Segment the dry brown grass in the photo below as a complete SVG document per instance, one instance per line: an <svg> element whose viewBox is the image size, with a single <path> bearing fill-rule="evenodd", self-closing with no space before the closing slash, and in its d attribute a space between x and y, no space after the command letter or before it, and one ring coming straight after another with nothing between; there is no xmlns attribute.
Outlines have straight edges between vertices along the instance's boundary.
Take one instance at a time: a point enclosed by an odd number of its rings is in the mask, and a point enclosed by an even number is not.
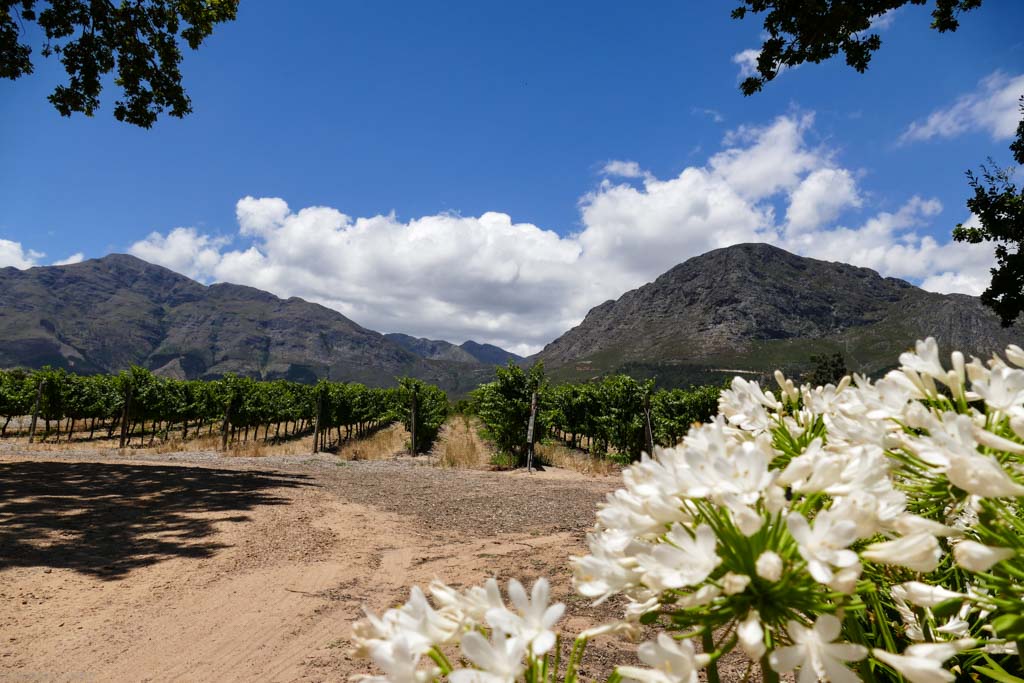
<svg viewBox="0 0 1024 683"><path fill-rule="evenodd" d="M395 423L376 432L368 437L343 444L338 453L339 457L346 460L382 460L391 458L407 451L410 438L409 433L401 423Z"/></svg>
<svg viewBox="0 0 1024 683"><path fill-rule="evenodd" d="M622 471L618 465L606 458L594 457L583 451L567 447L561 444L547 443L536 443L535 448L535 453L542 463L556 467L571 470L590 475L617 476Z"/></svg>
<svg viewBox="0 0 1024 683"><path fill-rule="evenodd" d="M432 452L435 464L439 467L473 469L487 468L491 460L491 449L479 438L477 418L461 415L454 415L443 426Z"/></svg>

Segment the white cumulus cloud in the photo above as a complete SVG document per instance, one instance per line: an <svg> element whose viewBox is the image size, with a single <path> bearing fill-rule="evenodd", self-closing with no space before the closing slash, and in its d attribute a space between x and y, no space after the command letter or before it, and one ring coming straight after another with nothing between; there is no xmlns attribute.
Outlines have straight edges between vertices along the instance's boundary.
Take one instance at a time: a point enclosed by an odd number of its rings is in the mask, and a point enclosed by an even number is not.
<svg viewBox="0 0 1024 683"><path fill-rule="evenodd" d="M998 71L982 80L974 92L963 95L948 107L934 111L924 120L913 122L899 139L903 143L928 140L938 137L951 138L967 132L978 131L988 132L994 140L1007 139L1013 136L1021 119L1020 99L1024 94L1024 74L1011 75Z"/></svg>
<svg viewBox="0 0 1024 683"><path fill-rule="evenodd" d="M147 261L161 265L191 277L206 277L222 259L220 248L226 244L226 240L201 234L194 228L179 227L172 230L165 235L157 232L150 233L146 238L131 245L129 253Z"/></svg>
<svg viewBox="0 0 1024 683"><path fill-rule="evenodd" d="M715 248L751 241L769 242L801 254L874 268L885 275L914 279L935 290L979 293L993 260L990 248L936 241L927 231L943 209L937 200L912 196L894 211L873 210L868 218L850 221L851 214L865 209L867 202L857 183L858 172L837 165L835 150L808 142L814 118L811 114L781 116L766 125L741 127L726 135L722 149L701 165L685 167L675 177L657 178L632 160L605 163L605 178L579 201L581 228L566 236L494 211L475 216L446 213L403 219L392 213L357 218L330 206L290 207L283 199L246 197L236 202L237 233L230 241L185 226L153 234L129 247L132 254L205 281L226 281L258 287L282 296L298 296L327 305L368 327L460 342L467 339L493 343L520 353L531 353L580 321L591 307L647 282L686 259ZM776 216L776 207L785 208L783 220Z"/></svg>
<svg viewBox="0 0 1024 683"><path fill-rule="evenodd" d="M602 169L602 174L607 176L629 178L639 178L644 176L645 174L638 163L634 161L622 160L611 160L606 162Z"/></svg>
<svg viewBox="0 0 1024 683"><path fill-rule="evenodd" d="M52 265L56 266L71 265L79 263L83 261L85 257L84 252L77 252L64 259L61 259L53 262Z"/></svg>
<svg viewBox="0 0 1024 683"><path fill-rule="evenodd" d="M757 63L761 51L756 49L746 49L732 56L732 63L739 65L739 78L743 79L748 77L753 76L757 73Z"/></svg>
<svg viewBox="0 0 1024 683"><path fill-rule="evenodd" d="M44 253L39 252L29 249L25 249L21 243L6 239L0 238L0 267L14 267L19 269L23 269L38 265L38 260L44 257Z"/></svg>

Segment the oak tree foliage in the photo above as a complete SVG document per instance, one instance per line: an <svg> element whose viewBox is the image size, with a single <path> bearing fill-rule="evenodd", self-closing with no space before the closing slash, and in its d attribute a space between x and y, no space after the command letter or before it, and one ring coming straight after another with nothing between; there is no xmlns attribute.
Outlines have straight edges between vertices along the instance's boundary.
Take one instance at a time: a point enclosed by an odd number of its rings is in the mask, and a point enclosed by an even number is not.
<svg viewBox="0 0 1024 683"><path fill-rule="evenodd" d="M761 90L766 83L774 79L783 68L796 66L806 62L819 63L842 53L848 65L862 73L867 69L873 54L882 44L880 36L871 30L872 22L886 13L906 5L927 5L928 0L759 0L743 0L743 4L733 9L732 18L743 19L749 13L764 13L764 29L767 35L763 43L757 63L757 74L746 78L740 86L744 94L751 95ZM941 32L956 31L959 26L958 15L981 6L981 0L934 0L931 27Z"/></svg>
<svg viewBox="0 0 1024 683"><path fill-rule="evenodd" d="M238 0L122 0L118 3L108 0L0 0L0 78L15 80L34 72L32 41L41 33L42 43L39 53L44 57L56 56L61 62L67 74L67 82L57 86L47 98L62 116L78 112L91 117L100 105L100 95L109 73L114 75L114 83L122 92L112 111L118 120L145 128L150 128L162 112L181 118L192 111L191 101L183 88L181 66L183 45L195 50L212 32L216 24L236 18Z"/></svg>
<svg viewBox="0 0 1024 683"><path fill-rule="evenodd" d="M1024 311L1024 202L1024 186L1018 189L1013 180L1014 169L1010 168L998 168L990 158L990 166L982 166L979 174L968 171L967 175L974 194L967 202L967 206L978 218L979 226L958 225L953 233L954 239L968 243L995 242L996 267L991 270L992 280L981 296L982 301L999 315L1003 326L1010 326ZM1018 124L1015 138L1010 147L1015 162L1024 168L1024 96L1021 100L1022 121Z"/></svg>
<svg viewBox="0 0 1024 683"><path fill-rule="evenodd" d="M740 87L744 94L751 95L759 91L783 69L808 62L819 63L842 52L848 65L862 73L867 69L873 53L881 47L881 37L871 30L872 23L885 13L907 5L933 5L931 27L940 32L957 31L960 15L981 6L981 0L745 0L732 11L733 18L742 19L751 13L764 14L765 37L757 62L757 73L743 80ZM1011 326L1024 311L1024 187L1019 191L1013 181L1015 170L998 168L992 160L977 173L968 170L967 175L973 194L966 205L979 220L980 226L959 224L953 232L954 240L972 243L994 242L997 267L993 268L991 281L981 298L999 317L1004 326ZM1024 165L1024 121L1023 117L1010 149L1017 164Z"/></svg>

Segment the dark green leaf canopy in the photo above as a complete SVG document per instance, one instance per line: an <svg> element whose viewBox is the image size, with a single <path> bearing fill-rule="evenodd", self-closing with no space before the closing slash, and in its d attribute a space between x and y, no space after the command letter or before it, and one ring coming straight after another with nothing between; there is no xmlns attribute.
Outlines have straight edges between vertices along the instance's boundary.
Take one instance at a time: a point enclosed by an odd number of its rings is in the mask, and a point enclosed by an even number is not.
<svg viewBox="0 0 1024 683"><path fill-rule="evenodd" d="M35 23L43 30L45 41L40 51L44 57L58 56L68 75L68 82L57 86L48 98L62 116L77 112L92 116L99 106L104 77L114 72L114 82L122 90L122 98L115 102L114 115L119 120L149 129L163 111L180 119L192 111L191 102L183 87L181 70L182 44L196 50L218 23L234 20L239 0L122 0L119 5L107 0L0 0L0 77L14 80L33 72L32 48L28 43L28 24Z"/></svg>
<svg viewBox="0 0 1024 683"><path fill-rule="evenodd" d="M749 13L764 13L764 28L767 34L758 58L756 74L745 79L740 86L745 95L751 95L761 90L766 82L773 80L783 68L795 66L806 62L819 63L842 52L848 65L862 73L866 70L873 54L881 45L881 37L871 31L872 22L887 12L906 5L926 5L929 0L745 0L732 13L733 18L742 19ZM954 31L959 27L958 15L981 6L981 0L935 0L931 27L941 32Z"/></svg>

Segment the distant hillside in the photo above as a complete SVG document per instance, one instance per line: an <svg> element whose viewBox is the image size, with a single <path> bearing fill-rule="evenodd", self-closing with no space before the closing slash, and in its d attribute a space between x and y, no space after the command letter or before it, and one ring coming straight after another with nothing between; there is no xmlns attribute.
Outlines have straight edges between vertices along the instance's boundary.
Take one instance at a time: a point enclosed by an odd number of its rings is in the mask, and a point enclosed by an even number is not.
<svg viewBox="0 0 1024 683"><path fill-rule="evenodd" d="M1024 342L1024 325L1004 330L994 315L973 296L933 294L895 278L883 278L873 270L801 257L765 244L743 244L706 253L680 264L648 284L592 309L582 323L549 344L537 356L557 377L578 379L621 370L637 376L655 376L664 384L717 381L738 371L760 374L778 367L794 370L806 369L812 353L842 351L851 370L875 375L894 364L899 353L924 336L935 336L947 352L954 348L984 357L1011 342Z"/></svg>
<svg viewBox="0 0 1024 683"><path fill-rule="evenodd" d="M680 264L648 284L592 309L583 322L525 361L542 360L555 380L579 380L613 372L656 378L662 386L718 381L738 372L759 376L777 367L796 373L808 369L811 354L841 350L850 369L874 375L895 364L897 356L918 338L934 334L947 352L954 347L981 357L1024 339L1024 324L1005 330L976 297L929 293L901 280L881 277L872 270L800 257L764 244L747 244L713 251ZM212 378L230 372L267 379L284 378L309 382L323 377L378 386L393 385L397 376L413 376L437 384L457 398L493 376L493 366L523 359L494 346L469 342L459 345L398 335L383 335L362 327L334 310L296 298L285 300L253 288L229 284L206 285L127 255L114 255L73 265L0 270L0 367L53 365L84 373L116 372L135 363L171 377Z"/></svg>
<svg viewBox="0 0 1024 683"><path fill-rule="evenodd" d="M230 372L267 379L282 378L309 382L323 377L383 386L393 384L396 376L408 375L423 378L458 394L474 387L488 373L467 371L463 364L423 359L373 331L365 329L334 310L296 298L284 300L260 290L232 284L203 285L177 273L130 256L117 254L72 265L0 270L0 367L53 365L83 373L116 372L136 363L165 375L186 378L211 378Z"/></svg>
<svg viewBox="0 0 1024 683"><path fill-rule="evenodd" d="M480 344L474 341L470 340L463 343L459 347L474 357L478 362L490 365L506 365L510 360L518 363L524 359L523 357L490 344Z"/></svg>
<svg viewBox="0 0 1024 683"><path fill-rule="evenodd" d="M458 346L446 341L417 338L399 333L391 333L383 336L422 358L475 364L494 365L505 365L509 360L520 361L522 357L490 344L481 344L471 340Z"/></svg>

